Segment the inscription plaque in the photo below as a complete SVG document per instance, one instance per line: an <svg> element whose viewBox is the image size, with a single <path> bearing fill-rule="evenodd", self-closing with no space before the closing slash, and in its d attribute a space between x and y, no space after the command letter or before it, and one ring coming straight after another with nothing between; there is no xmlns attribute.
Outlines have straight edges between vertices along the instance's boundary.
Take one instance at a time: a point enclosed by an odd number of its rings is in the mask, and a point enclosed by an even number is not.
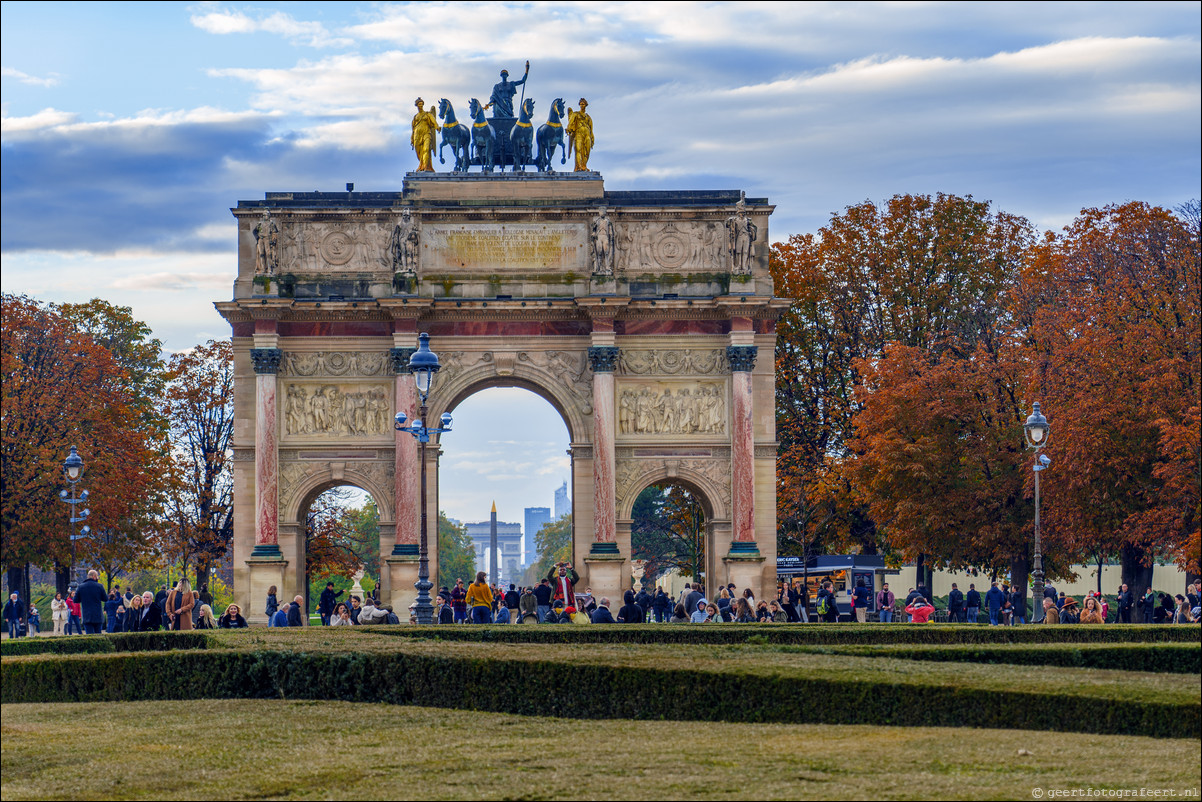
<svg viewBox="0 0 1202 802"><path fill-rule="evenodd" d="M482 224L466 223L458 225L430 224L423 226L423 271L455 271L462 270L482 272L513 271L587 271L589 258L587 230L584 224Z"/></svg>

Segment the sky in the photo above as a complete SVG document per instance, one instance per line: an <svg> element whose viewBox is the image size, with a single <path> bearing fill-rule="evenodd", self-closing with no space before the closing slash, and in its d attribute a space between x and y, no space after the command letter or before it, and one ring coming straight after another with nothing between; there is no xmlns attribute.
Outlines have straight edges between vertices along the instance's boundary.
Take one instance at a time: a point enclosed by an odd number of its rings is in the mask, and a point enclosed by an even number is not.
<svg viewBox="0 0 1202 802"><path fill-rule="evenodd" d="M597 139L591 162L611 189L741 189L775 203L771 239L815 231L846 206L906 192L972 195L1057 230L1084 208L1137 199L1171 207L1201 195L1202 17L1197 3L487 3L6 3L1 4L0 288L51 302L99 297L131 307L174 352L229 333L211 302L230 297L235 267L235 225L229 207L272 190L395 190L417 162L407 143L414 99L447 97L461 111L471 97L487 98L501 68L516 78L531 61L527 91L541 120L553 98L588 99ZM531 395L522 415L539 431L563 424L545 403ZM488 507L485 477L479 497L463 504ZM499 432L511 425L497 414L489 426ZM453 516L475 521L468 509L448 510Z"/></svg>

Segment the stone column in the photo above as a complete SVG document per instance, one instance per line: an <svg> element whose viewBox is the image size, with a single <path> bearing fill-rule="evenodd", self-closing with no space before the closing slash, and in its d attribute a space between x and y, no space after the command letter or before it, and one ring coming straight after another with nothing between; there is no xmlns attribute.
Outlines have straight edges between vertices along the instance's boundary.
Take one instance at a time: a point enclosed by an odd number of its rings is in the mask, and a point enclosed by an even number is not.
<svg viewBox="0 0 1202 802"><path fill-rule="evenodd" d="M251 607L247 610L251 621L265 622L260 605L270 587L276 585L280 601L290 598L285 580L285 571L287 564L279 545L277 407L276 376L282 357L282 350L274 348L252 348L250 354L256 376L255 471L255 546L247 563L249 568Z"/></svg>
<svg viewBox="0 0 1202 802"><path fill-rule="evenodd" d="M395 542L390 553L384 557L388 567L386 595L395 609L405 611L416 596L414 586L418 578L420 506L419 496L420 470L417 441L409 432L395 431L395 485L394 489L395 529ZM409 369L409 360L416 348L411 347L393 347L390 352L395 378L395 403L397 412L404 412L410 422L417 414L416 387Z"/></svg>
<svg viewBox="0 0 1202 802"><path fill-rule="evenodd" d="M759 594L763 557L757 548L754 521L754 499L755 487L752 377L757 351L755 345L733 345L727 347L727 355L732 371L731 495L732 501L732 540L730 550L726 558L728 580L742 588L747 587Z"/></svg>
<svg viewBox="0 0 1202 802"><path fill-rule="evenodd" d="M616 519L616 506L614 386L614 373L620 348L610 345L589 347L588 355L593 374L593 541L585 562L588 567L587 581L597 597L607 596L612 599L619 599L624 585L622 576L625 559L617 546Z"/></svg>

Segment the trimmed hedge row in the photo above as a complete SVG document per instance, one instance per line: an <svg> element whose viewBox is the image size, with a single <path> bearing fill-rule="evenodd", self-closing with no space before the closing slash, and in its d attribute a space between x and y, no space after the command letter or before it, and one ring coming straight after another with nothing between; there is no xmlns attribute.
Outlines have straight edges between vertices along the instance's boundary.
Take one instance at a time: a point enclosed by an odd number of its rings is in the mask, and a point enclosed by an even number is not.
<svg viewBox="0 0 1202 802"><path fill-rule="evenodd" d="M1161 673L1202 674L1202 649L1193 644L1069 644L1060 649L1044 646L1019 647L963 646L919 646L835 647L831 648L783 647L791 651L816 652L866 657L878 657L928 661L1080 668Z"/></svg>
<svg viewBox="0 0 1202 802"><path fill-rule="evenodd" d="M803 677L546 661L513 661L392 653L379 654L195 650L187 651L3 661L1 702L117 701L216 698L291 698L396 703L558 717L977 727L1142 735L1157 737L1196 737L1202 724L1202 708L1196 703L1145 702L1050 693L866 681L847 676Z"/></svg>
<svg viewBox="0 0 1202 802"><path fill-rule="evenodd" d="M1202 629L1196 626L1164 625L1043 626L1037 625L1010 627L916 624L877 625L682 624L678 625L620 625L608 626L532 625L405 627L366 627L360 630L400 637L503 643L553 644L566 643L694 644L735 645L751 642L785 645L972 644L1145 643L1202 643Z"/></svg>
<svg viewBox="0 0 1202 802"><path fill-rule="evenodd" d="M208 637L202 632L181 632L159 631L155 632L119 633L96 636L30 638L0 641L0 655L8 657L41 654L99 654L119 652L167 651L177 649L208 649Z"/></svg>

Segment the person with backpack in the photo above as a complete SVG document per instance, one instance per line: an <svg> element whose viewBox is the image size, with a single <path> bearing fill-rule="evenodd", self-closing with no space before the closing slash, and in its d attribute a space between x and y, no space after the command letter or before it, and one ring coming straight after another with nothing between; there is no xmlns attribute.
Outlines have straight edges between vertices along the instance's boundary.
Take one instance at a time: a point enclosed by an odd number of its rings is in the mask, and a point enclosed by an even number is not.
<svg viewBox="0 0 1202 802"><path fill-rule="evenodd" d="M833 587L833 583L828 580L823 582L820 590L818 594L816 610L820 621L831 623L837 623L839 620L839 614L837 604L837 599Z"/></svg>
<svg viewBox="0 0 1202 802"><path fill-rule="evenodd" d="M673 605L671 599L661 585L657 590L652 602L652 606L657 624L667 622L670 616Z"/></svg>

